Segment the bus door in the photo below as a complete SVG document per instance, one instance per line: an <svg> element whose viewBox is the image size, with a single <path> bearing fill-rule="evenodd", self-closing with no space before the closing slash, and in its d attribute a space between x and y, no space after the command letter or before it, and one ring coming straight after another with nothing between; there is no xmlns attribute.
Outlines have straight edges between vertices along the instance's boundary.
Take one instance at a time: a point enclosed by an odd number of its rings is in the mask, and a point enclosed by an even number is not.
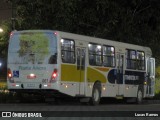
<svg viewBox="0 0 160 120"><path fill-rule="evenodd" d="M117 96L123 96L124 92L124 54L120 53L118 53L117 56L117 77L116 81L117 87Z"/></svg>
<svg viewBox="0 0 160 120"><path fill-rule="evenodd" d="M85 82L86 84L85 79L85 72L86 68L85 64L86 52L86 48L84 48L78 47L77 49L76 47L77 53L76 57L77 61L77 71L79 71L78 74L80 75L78 75L80 79L79 80L79 93L80 95L84 95L85 93Z"/></svg>
<svg viewBox="0 0 160 120"><path fill-rule="evenodd" d="M147 96L153 97L154 96L155 86L155 59L153 58L149 58L147 61L147 82L146 80L147 84L147 88L146 92Z"/></svg>

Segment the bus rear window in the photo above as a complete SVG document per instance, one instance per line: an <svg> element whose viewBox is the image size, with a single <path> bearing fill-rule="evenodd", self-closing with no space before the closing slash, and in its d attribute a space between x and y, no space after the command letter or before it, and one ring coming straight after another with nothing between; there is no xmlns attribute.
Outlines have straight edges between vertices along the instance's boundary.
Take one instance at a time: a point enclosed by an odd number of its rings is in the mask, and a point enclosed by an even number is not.
<svg viewBox="0 0 160 120"><path fill-rule="evenodd" d="M9 53L11 57L12 55L12 58L10 57L9 60L9 62L20 63L28 63L30 62L35 64L36 63L40 64L47 63L47 60L49 64L54 63L52 58L57 55L57 42L56 38L53 33L43 32L27 32L25 33L17 33L13 34L13 35L10 40L9 47ZM10 61L11 59L12 59L12 61Z"/></svg>

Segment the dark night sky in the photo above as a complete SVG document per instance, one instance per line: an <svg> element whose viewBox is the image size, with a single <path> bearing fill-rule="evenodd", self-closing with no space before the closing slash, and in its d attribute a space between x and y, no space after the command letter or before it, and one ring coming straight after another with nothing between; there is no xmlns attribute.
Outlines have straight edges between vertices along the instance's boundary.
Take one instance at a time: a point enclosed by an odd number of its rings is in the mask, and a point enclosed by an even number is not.
<svg viewBox="0 0 160 120"><path fill-rule="evenodd" d="M4 0L0 0L0 22L3 20L5 20L9 19L10 20L12 15L11 6L9 3L4 2Z"/></svg>

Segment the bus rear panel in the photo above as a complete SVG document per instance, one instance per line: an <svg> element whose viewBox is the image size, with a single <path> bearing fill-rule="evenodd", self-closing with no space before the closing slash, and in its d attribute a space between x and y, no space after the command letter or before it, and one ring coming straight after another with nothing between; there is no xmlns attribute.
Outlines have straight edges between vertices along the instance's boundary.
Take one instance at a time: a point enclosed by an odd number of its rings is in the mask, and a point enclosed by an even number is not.
<svg viewBox="0 0 160 120"><path fill-rule="evenodd" d="M8 85L8 89L13 90L35 90L46 89L50 89L54 88L55 90L58 89L57 84L58 73L57 64L57 38L56 34L52 31L24 31L20 32L12 32L11 36L10 37L8 53L8 75L7 79Z"/></svg>

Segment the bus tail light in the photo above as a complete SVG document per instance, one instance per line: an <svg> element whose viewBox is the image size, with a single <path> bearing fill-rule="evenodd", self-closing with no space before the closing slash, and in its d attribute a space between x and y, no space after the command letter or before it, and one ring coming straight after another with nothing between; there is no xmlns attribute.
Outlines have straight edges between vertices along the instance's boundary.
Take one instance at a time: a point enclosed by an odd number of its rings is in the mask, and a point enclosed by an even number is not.
<svg viewBox="0 0 160 120"><path fill-rule="evenodd" d="M54 69L53 73L52 74L50 82L55 82L58 75L57 69Z"/></svg>
<svg viewBox="0 0 160 120"><path fill-rule="evenodd" d="M56 78L58 74L57 73L57 69L54 69L53 73L52 74L52 79L55 79Z"/></svg>
<svg viewBox="0 0 160 120"><path fill-rule="evenodd" d="M10 35L11 38L13 36L13 32L11 32Z"/></svg>
<svg viewBox="0 0 160 120"><path fill-rule="evenodd" d="M12 78L12 72L9 68L8 71L8 78Z"/></svg>

